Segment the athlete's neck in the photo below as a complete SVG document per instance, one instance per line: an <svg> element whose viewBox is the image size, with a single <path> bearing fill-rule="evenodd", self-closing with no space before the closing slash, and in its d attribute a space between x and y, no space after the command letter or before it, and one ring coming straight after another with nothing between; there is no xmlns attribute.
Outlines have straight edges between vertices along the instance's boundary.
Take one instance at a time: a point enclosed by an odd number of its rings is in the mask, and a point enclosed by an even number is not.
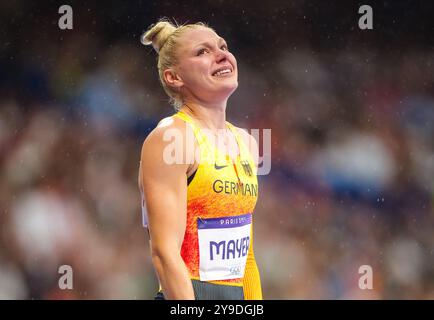
<svg viewBox="0 0 434 320"><path fill-rule="evenodd" d="M187 101L179 110L191 116L195 119L199 120L200 123L208 129L215 131L221 129L226 129L226 103L219 105L206 105L188 102Z"/></svg>

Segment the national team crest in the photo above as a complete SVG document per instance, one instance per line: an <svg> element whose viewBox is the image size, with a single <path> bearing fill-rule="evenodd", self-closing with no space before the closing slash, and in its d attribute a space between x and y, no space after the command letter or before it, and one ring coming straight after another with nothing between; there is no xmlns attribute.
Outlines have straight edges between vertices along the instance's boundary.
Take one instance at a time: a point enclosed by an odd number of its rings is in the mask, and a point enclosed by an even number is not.
<svg viewBox="0 0 434 320"><path fill-rule="evenodd" d="M241 160L241 163L245 173L247 176L251 177L253 174L251 167L248 161L244 160Z"/></svg>

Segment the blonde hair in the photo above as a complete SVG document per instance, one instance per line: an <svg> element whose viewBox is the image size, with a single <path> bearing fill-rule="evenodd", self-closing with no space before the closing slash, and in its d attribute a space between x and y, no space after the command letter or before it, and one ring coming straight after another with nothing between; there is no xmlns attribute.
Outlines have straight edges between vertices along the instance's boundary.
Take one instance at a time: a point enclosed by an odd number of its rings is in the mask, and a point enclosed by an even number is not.
<svg viewBox="0 0 434 320"><path fill-rule="evenodd" d="M170 102L174 106L175 110L179 110L183 103L181 94L176 90L168 85L167 84L164 79L163 73L166 69L170 68L178 63L177 54L177 49L179 45L179 38L186 30L201 27L205 27L214 30L204 23L200 22L192 24L187 24L183 25L173 24L166 18L162 18L155 24L151 25L141 38L141 43L145 45L152 45L155 50L158 54L158 63L157 63L159 78L163 88L170 98Z"/></svg>

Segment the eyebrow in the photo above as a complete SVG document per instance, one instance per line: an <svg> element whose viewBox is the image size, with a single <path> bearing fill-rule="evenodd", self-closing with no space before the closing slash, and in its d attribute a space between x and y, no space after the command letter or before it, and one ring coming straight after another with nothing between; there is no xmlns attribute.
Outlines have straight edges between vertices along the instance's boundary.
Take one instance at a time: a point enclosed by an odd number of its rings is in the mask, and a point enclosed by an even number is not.
<svg viewBox="0 0 434 320"><path fill-rule="evenodd" d="M210 43L208 42L205 42L201 43L195 46L194 49L198 48L196 47L205 46L210 47ZM219 42L225 42L226 44L226 40L223 38L219 37L218 43Z"/></svg>

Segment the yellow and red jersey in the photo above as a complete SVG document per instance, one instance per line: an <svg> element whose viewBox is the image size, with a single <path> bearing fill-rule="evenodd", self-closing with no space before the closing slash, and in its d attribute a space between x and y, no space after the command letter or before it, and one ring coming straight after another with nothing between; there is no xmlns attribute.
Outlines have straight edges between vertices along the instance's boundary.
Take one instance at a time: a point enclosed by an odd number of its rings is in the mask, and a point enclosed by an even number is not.
<svg viewBox="0 0 434 320"><path fill-rule="evenodd" d="M183 120L191 126L200 149L200 162L192 180L188 185L187 192L187 220L185 234L181 250L181 255L190 273L191 279L205 281L222 285L243 286L245 299L262 299L262 294L259 273L253 251L253 215L259 192L256 167L250 152L237 130L233 125L227 122L227 126L235 136L240 152L235 161L224 154L213 144L195 123L193 119L179 110L174 116ZM203 260L208 259L209 264L199 260L201 256ZM239 260L236 264L231 266L232 261ZM212 242L213 237L220 239ZM218 266L218 262L222 264L223 268ZM239 270L240 266L245 270ZM208 280L214 278L218 280ZM207 246L210 241L211 245Z"/></svg>

